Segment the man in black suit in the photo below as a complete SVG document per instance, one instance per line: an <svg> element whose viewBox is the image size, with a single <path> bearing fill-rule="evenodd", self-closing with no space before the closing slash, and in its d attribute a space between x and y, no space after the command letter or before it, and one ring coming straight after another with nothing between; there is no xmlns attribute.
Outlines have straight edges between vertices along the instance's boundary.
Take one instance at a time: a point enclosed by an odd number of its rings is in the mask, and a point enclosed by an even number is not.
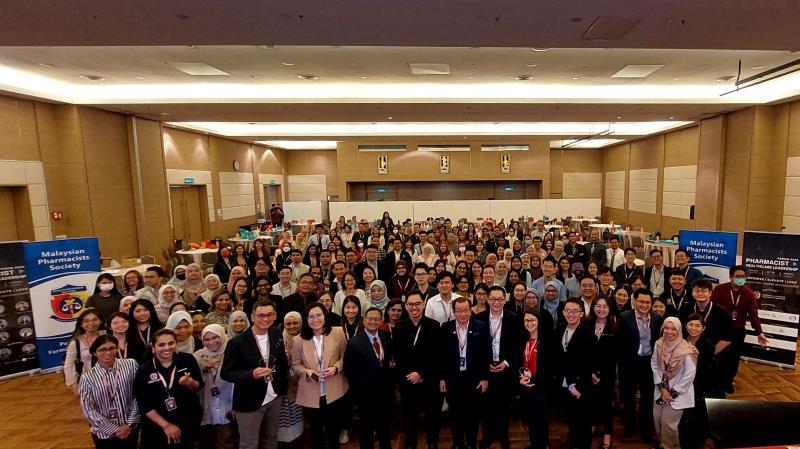
<svg viewBox="0 0 800 449"><path fill-rule="evenodd" d="M390 284L392 274L385 263L378 260L379 251L377 245L370 245L366 247L364 260L355 266L354 271L359 280L363 280L363 272L366 267L369 266L375 271L377 279L382 280L386 285Z"/></svg>
<svg viewBox="0 0 800 449"><path fill-rule="evenodd" d="M635 264L636 256L636 251L632 248L627 248L624 253L625 263L618 266L615 272L616 287L618 288L625 284L630 285L632 284L635 276L643 277L643 270Z"/></svg>
<svg viewBox="0 0 800 449"><path fill-rule="evenodd" d="M360 423L359 441L361 449L374 449L374 435L377 435L380 449L391 449L390 422L392 418L392 406L394 402L394 393L390 363L392 359L390 336L384 331L379 330L382 323L382 312L376 307L370 307L366 312L364 318L364 332L359 333L349 341L344 357L345 372L348 379L352 396L359 409Z"/></svg>
<svg viewBox="0 0 800 449"><path fill-rule="evenodd" d="M606 245L600 241L599 230L593 228L590 232L589 242L584 245L584 248L588 258L586 265L588 269L588 263L595 262L599 268L605 266L607 261Z"/></svg>
<svg viewBox="0 0 800 449"><path fill-rule="evenodd" d="M476 447L479 422L479 412L483 394L488 390L489 366L491 359L491 340L488 327L482 322L471 319L471 311L469 300L463 297L456 297L452 302L455 319L441 325L440 371L440 391L445 394L449 405L451 418L451 430L454 448L463 449L466 435L466 449L472 449Z"/></svg>
<svg viewBox="0 0 800 449"><path fill-rule="evenodd" d="M521 352L521 346L520 339L522 335L521 323L518 316L512 311L505 311L506 295L505 290L499 286L493 286L489 289L488 304L490 308L478 314L474 317L488 325L491 339L491 360L489 368L489 382L485 406L484 429L484 438L480 445L482 449L488 448L494 441L499 441L502 449L510 448L508 434L510 407L512 396L512 388L517 384Z"/></svg>
<svg viewBox="0 0 800 449"><path fill-rule="evenodd" d="M578 261L583 263L585 267L588 266L589 257L586 250L584 246L577 243L578 239L576 231L570 231L568 234L568 243L564 247L564 253L567 255L572 256L572 261L574 262Z"/></svg>
<svg viewBox="0 0 800 449"><path fill-rule="evenodd" d="M639 289L634 292L633 296L634 300L633 309L622 312L619 320L621 341L620 368L620 389L624 410L624 433L628 436L632 435L635 425L635 399L637 388L640 394L639 413L641 435L643 442L648 443L652 441L652 435L654 428L653 416L654 388L651 360L655 343L660 334L661 320L651 309L653 296L651 291L647 289Z"/></svg>
<svg viewBox="0 0 800 449"><path fill-rule="evenodd" d="M303 273L298 279L296 292L283 299L283 315L292 311L296 311L302 314L305 306L317 300L316 289L316 284L313 277L310 273Z"/></svg>
<svg viewBox="0 0 800 449"><path fill-rule="evenodd" d="M408 267L413 267L411 255L407 252L403 250L403 244L401 240L396 238L393 242L390 252L385 257L384 261L390 273L390 278L396 273L396 263L401 260L405 261Z"/></svg>
<svg viewBox="0 0 800 449"><path fill-rule="evenodd" d="M425 304L421 294L414 290L406 296L405 307L408 313L408 318L397 323L392 334L392 344L396 365L396 371L399 385L406 439L406 449L416 449L420 415L424 409L426 418L426 435L428 449L438 449L440 415L443 398L439 390L438 361L438 347L440 326L438 322L423 315Z"/></svg>
<svg viewBox="0 0 800 449"><path fill-rule="evenodd" d="M670 267L665 266L663 262L663 254L661 250L657 248L655 248L650 251L649 256L652 266L645 268L644 280L646 287L652 291L655 296L660 296L669 288L670 272Z"/></svg>
<svg viewBox="0 0 800 449"><path fill-rule="evenodd" d="M565 322L556 329L554 344L554 352L556 359L553 366L557 371L556 379L557 384L556 388L559 392L556 397L563 401L566 411L571 447L578 449L590 449L592 438L589 395L592 383L592 366L590 362L590 336L579 327L583 314L583 305L581 300L576 298L570 298L564 303L563 312Z"/></svg>
<svg viewBox="0 0 800 449"><path fill-rule="evenodd" d="M288 391L288 363L281 331L271 325L276 321L277 313L275 304L268 300L259 300L254 305L251 317L253 325L234 338L227 344L220 373L222 379L235 384L232 407L236 414L240 439L239 448L244 449L255 449L259 447L270 449L276 449L281 399Z"/></svg>

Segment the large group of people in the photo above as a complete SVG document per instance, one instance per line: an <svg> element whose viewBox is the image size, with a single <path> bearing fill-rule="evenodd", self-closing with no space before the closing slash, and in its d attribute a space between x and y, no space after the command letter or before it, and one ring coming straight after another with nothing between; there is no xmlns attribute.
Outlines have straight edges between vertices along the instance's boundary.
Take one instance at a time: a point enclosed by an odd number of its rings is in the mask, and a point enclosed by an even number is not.
<svg viewBox="0 0 800 449"><path fill-rule="evenodd" d="M286 232L276 244L277 254L261 239L248 252L243 245L221 246L212 274L195 264L176 266L170 276L159 266L126 273L119 288L111 275L101 274L68 346L64 367L66 383L79 398L97 448L268 448L297 445L307 422L313 449L334 448L347 442L356 428L361 449L390 449L395 415L400 416L406 449L417 448L419 431L424 430L428 449L438 449L441 428L449 423L454 449L509 447L509 421L515 412L525 420L532 449L548 447L550 419L561 416L568 424L569 448L590 449L597 428L603 449L612 446L612 421L620 403L625 436L668 449L698 446L710 437L703 399L732 393L748 321L762 344L767 345L758 317L756 299L742 265L730 268L731 281L715 287L690 265L688 252L677 250L673 267L665 266L659 249L649 252L647 268L636 265L636 249L621 247L618 235L582 234L568 223L560 226L453 222L449 219L397 224L387 213L377 222L339 220L327 228L319 223L308 236Z"/></svg>

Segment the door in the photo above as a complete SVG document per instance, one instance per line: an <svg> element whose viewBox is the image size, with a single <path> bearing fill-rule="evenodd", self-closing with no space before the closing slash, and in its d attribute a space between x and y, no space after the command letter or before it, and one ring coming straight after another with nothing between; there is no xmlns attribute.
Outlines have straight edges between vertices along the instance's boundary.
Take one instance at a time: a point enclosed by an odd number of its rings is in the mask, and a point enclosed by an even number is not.
<svg viewBox="0 0 800 449"><path fill-rule="evenodd" d="M202 190L198 187L170 186L170 194L172 210L173 226L174 239L180 239L187 243L198 243L202 241L204 233L203 229L204 217L203 212L203 208L200 202ZM205 195L201 197L205 200Z"/></svg>
<svg viewBox="0 0 800 449"><path fill-rule="evenodd" d="M274 204L282 204L282 192L281 185L275 184L273 185L265 185L266 193L266 200L265 213L269 214L269 211Z"/></svg>
<svg viewBox="0 0 800 449"><path fill-rule="evenodd" d="M11 241L19 239L15 209L14 195L13 188L9 187L0 188L0 241Z"/></svg>

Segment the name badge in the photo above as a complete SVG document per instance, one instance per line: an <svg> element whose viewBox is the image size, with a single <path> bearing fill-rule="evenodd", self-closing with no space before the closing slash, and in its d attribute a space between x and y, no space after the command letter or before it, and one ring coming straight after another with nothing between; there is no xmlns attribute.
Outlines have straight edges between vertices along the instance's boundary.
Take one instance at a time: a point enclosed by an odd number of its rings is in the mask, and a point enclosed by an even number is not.
<svg viewBox="0 0 800 449"><path fill-rule="evenodd" d="M220 395L219 390L217 386L212 386L210 390L211 395L212 397L216 397Z"/></svg>
<svg viewBox="0 0 800 449"><path fill-rule="evenodd" d="M116 420L118 417L118 412L116 408L112 408L108 410L108 419L112 420Z"/></svg>
<svg viewBox="0 0 800 449"><path fill-rule="evenodd" d="M738 315L738 312L734 310L731 315L732 320L736 320Z"/></svg>
<svg viewBox="0 0 800 449"><path fill-rule="evenodd" d="M460 357L460 368L461 370L465 370L466 368L466 357Z"/></svg>
<svg viewBox="0 0 800 449"><path fill-rule="evenodd" d="M167 411L173 411L177 409L177 404L174 398L170 397L166 399L165 400L165 406Z"/></svg>

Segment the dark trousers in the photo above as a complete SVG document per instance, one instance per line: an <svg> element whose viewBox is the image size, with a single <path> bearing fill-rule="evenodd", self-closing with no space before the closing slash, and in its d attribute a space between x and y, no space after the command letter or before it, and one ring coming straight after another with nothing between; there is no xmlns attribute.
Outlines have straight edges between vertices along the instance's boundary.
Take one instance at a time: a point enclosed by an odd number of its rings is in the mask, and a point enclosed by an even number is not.
<svg viewBox="0 0 800 449"><path fill-rule="evenodd" d="M308 418L310 428L312 437L312 449L325 449L327 440L328 449L338 449L339 445L338 441L340 429L340 411L346 413L350 413L350 411L341 409L339 400L333 402L328 404L324 395L320 399L319 408L304 408L304 413Z"/></svg>
<svg viewBox="0 0 800 449"><path fill-rule="evenodd" d="M590 406L587 392L582 392L582 396L578 399L573 396L565 387L563 390L565 396L564 401L567 417L567 421L571 445L572 448L581 449L591 449L592 436L589 410Z"/></svg>
<svg viewBox="0 0 800 449"><path fill-rule="evenodd" d="M642 439L646 442L651 440L654 429L653 415L654 387L652 369L650 364L651 356L639 356L633 364L621 372L620 387L624 410L624 422L626 433L631 433L635 427L636 404L635 400L637 389L640 395L639 408L639 417Z"/></svg>
<svg viewBox="0 0 800 449"><path fill-rule="evenodd" d="M425 411L425 423L427 444L438 444L443 398L438 389L438 384L434 385L430 384L426 381L419 384L411 384L404 381L400 385L401 404L405 428L406 442L406 447L417 447L421 411Z"/></svg>
<svg viewBox="0 0 800 449"><path fill-rule="evenodd" d="M730 386L737 375L740 363L740 359L744 344L744 340L746 335L746 330L743 328L734 328L731 333L732 337L731 343L720 355L720 359L722 383L723 388Z"/></svg>
<svg viewBox="0 0 800 449"><path fill-rule="evenodd" d="M370 401L358 401L359 419L359 437L360 449L374 449L374 436L377 436L380 449L391 449L391 442L390 423L393 415L392 408L393 398L384 397L378 398L374 398Z"/></svg>
<svg viewBox="0 0 800 449"><path fill-rule="evenodd" d="M592 424L601 424L604 434L611 434L613 427L613 405L615 382L615 377L612 375L607 378L601 377L601 382L593 386L590 399L593 417Z"/></svg>
<svg viewBox="0 0 800 449"><path fill-rule="evenodd" d="M460 375L447 380L446 384L447 388L446 397L449 407L452 438L454 447L462 448L466 446L475 447L477 443L477 439L481 402L482 398L477 382L473 382L465 375Z"/></svg>
<svg viewBox="0 0 800 449"><path fill-rule="evenodd" d="M137 447L139 430L137 428L132 431L128 438L125 439L121 439L114 437L107 439L101 439L92 433L92 438L96 449L136 449Z"/></svg>
<svg viewBox="0 0 800 449"><path fill-rule="evenodd" d="M484 427L483 444L489 444L497 440L502 447L509 447L509 441L508 435L512 388L515 384L515 379L509 375L509 370L499 373L490 373L488 388L484 400L483 408L484 414Z"/></svg>
<svg viewBox="0 0 800 449"><path fill-rule="evenodd" d="M549 436L548 423L548 407L545 389L535 385L533 388L521 387L521 400L524 416L526 420L528 428L528 437L532 449L545 449L548 443Z"/></svg>

